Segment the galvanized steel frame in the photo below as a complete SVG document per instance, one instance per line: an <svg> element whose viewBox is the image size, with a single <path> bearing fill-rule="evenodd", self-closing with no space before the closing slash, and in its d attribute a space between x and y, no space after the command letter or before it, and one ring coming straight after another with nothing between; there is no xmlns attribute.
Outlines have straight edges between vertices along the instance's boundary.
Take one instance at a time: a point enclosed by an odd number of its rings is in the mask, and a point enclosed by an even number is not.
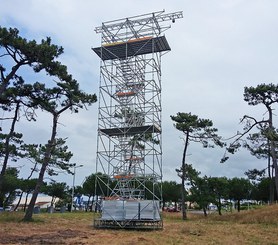
<svg viewBox="0 0 278 245"><path fill-rule="evenodd" d="M182 18L182 11L165 15L163 11L113 21L105 22L94 30L101 35L101 47L94 50L101 57L100 72L98 127L96 174L100 172L110 180L106 181L96 175L96 190L104 190L101 194L103 199L136 200L150 199L156 201L161 201L162 195L161 185L162 181L162 150L161 127L161 56L170 50L155 51L154 47L149 54L126 56L122 58L104 59L101 54L102 50L109 51L109 47L126 44L126 49L130 48L128 44L132 45L145 39L155 45L154 40L171 26L161 26L161 22L170 20L174 22L176 18ZM120 226L120 228L139 228L152 226L162 228L163 224L162 220L112 220L99 219L95 221L95 226L99 228L103 227L108 228Z"/></svg>

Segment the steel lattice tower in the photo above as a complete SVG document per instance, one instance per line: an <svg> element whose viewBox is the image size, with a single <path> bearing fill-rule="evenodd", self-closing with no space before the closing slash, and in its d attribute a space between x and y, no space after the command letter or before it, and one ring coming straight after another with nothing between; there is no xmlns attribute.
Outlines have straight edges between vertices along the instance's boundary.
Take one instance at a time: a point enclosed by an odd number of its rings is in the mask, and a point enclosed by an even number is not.
<svg viewBox="0 0 278 245"><path fill-rule="evenodd" d="M102 197L98 202L96 206L101 207L102 215L100 219L95 219L95 227L146 228L162 228L162 220L159 207L162 195L161 185L162 177L161 104L161 56L171 49L163 33L171 26L163 26L162 22L172 21L174 23L175 19L182 18L182 12L167 14L161 11L153 13L106 22L94 30L101 35L101 46L92 50L101 58L100 72L99 105L96 180L96 194Z"/></svg>

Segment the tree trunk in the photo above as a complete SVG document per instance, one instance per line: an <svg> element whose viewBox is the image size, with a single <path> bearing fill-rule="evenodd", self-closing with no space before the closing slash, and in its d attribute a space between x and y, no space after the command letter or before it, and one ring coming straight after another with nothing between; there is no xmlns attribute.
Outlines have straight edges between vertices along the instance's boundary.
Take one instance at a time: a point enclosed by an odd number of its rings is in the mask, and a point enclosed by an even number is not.
<svg viewBox="0 0 278 245"><path fill-rule="evenodd" d="M14 209L14 211L18 211L17 210L19 206L24 192L22 190L18 201Z"/></svg>
<svg viewBox="0 0 278 245"><path fill-rule="evenodd" d="M30 202L28 206L27 210L23 219L25 221L31 221L35 204L42 185L43 185L44 174L45 174L49 161L51 157L51 153L53 149L54 147L55 149L55 139L57 131L57 126L59 114L55 113L53 113L53 118L52 133L51 138L46 147L46 151L44 156L42 165L40 171L38 180L34 191Z"/></svg>
<svg viewBox="0 0 278 245"><path fill-rule="evenodd" d="M52 196L51 205L51 207L54 207L54 203L56 198L54 197L56 196Z"/></svg>
<svg viewBox="0 0 278 245"><path fill-rule="evenodd" d="M271 205L274 201L274 187L273 170L273 166L271 166L271 156L270 158L271 154L269 149L268 158L268 176L270 181L269 188L269 201Z"/></svg>
<svg viewBox="0 0 278 245"><path fill-rule="evenodd" d="M8 205L10 197L11 199L12 192L9 192L9 193L5 200L3 204L3 206L5 209Z"/></svg>
<svg viewBox="0 0 278 245"><path fill-rule="evenodd" d="M221 210L221 200L222 199L218 198L218 205L217 206L218 212L220 216L222 215Z"/></svg>
<svg viewBox="0 0 278 245"><path fill-rule="evenodd" d="M29 192L26 192L26 194L24 206L23 210L25 213L27 204L29 193Z"/></svg>
<svg viewBox="0 0 278 245"><path fill-rule="evenodd" d="M4 177L6 172L8 162L10 154L10 141L14 133L15 125L18 117L18 113L20 105L19 102L17 102L14 115L9 133L6 138L5 140L4 153L4 159L2 165L1 173L0 174L0 206L3 206L4 204L4 199L2 198L1 197L4 196L2 192L3 186Z"/></svg>
<svg viewBox="0 0 278 245"><path fill-rule="evenodd" d="M189 133L187 130L186 135L185 144L183 153L182 164L182 181L181 192L182 210L182 219L185 220L187 219L186 209L185 198L185 186L186 170L186 166L185 161L187 148L189 141Z"/></svg>
<svg viewBox="0 0 278 245"><path fill-rule="evenodd" d="M182 219L185 220L187 219L186 209L185 200L185 190L184 186L185 182L184 178L182 178L181 194L181 200L182 204L181 202L182 206L181 204L182 208Z"/></svg>
<svg viewBox="0 0 278 245"><path fill-rule="evenodd" d="M272 159L274 170L274 175L275 175L274 177L276 189L277 198L278 196L278 169L277 162L276 151L274 142L272 140L271 145L271 151ZM272 180L271 178L271 182L273 182ZM274 187L273 188L274 190ZM273 198L274 200L274 197Z"/></svg>
<svg viewBox="0 0 278 245"><path fill-rule="evenodd" d="M207 217L207 211L205 207L203 208L204 216Z"/></svg>
<svg viewBox="0 0 278 245"><path fill-rule="evenodd" d="M2 80L1 78L0 91L0 103L3 103L1 102L7 98L3 98L3 94L7 88L9 84L11 79L13 78L17 71L20 67L21 66L25 64L24 61L19 61L14 67L13 65L11 72Z"/></svg>
<svg viewBox="0 0 278 245"><path fill-rule="evenodd" d="M276 192L278 197L278 170L277 159L276 150L275 141L274 137L276 133L274 128L273 125L273 117L272 110L268 105L267 107L269 114L269 122L270 136L269 134L270 142L270 152L272 160L275 176L274 175L275 180Z"/></svg>
<svg viewBox="0 0 278 245"><path fill-rule="evenodd" d="M240 200L237 200L237 209L239 213L240 211Z"/></svg>
<svg viewBox="0 0 278 245"><path fill-rule="evenodd" d="M221 217L222 214L221 209L221 206L217 205L218 213Z"/></svg>

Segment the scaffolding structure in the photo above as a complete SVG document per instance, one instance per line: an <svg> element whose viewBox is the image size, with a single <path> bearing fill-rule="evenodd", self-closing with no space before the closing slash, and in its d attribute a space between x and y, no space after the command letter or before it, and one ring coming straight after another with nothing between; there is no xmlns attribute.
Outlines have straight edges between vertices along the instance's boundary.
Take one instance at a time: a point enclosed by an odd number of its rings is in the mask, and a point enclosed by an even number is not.
<svg viewBox="0 0 278 245"><path fill-rule="evenodd" d="M102 228L150 228L154 229L162 228L163 224L160 212L160 203L162 195L161 185L162 179L161 104L161 56L171 49L163 33L170 28L170 25L163 25L163 22L170 22L183 17L181 12L166 14L162 11L102 23L100 27L95 28L96 33L101 33L101 46L92 49L101 58L100 71L98 129L96 180L96 192L100 197L97 201L97 209L101 210L101 217L94 220L95 227Z"/></svg>

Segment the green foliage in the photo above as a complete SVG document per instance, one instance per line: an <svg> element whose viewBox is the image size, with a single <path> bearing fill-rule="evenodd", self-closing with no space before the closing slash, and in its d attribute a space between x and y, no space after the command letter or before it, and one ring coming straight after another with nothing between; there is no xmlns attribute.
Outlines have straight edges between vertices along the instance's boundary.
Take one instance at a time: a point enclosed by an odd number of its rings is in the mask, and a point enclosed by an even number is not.
<svg viewBox="0 0 278 245"><path fill-rule="evenodd" d="M163 181L162 184L163 196L162 194L163 200L163 202L170 202L170 201L174 202L178 202L180 198L180 194L181 186L174 181Z"/></svg>
<svg viewBox="0 0 278 245"><path fill-rule="evenodd" d="M227 199L228 195L228 182L227 178L223 177L209 177L205 176L200 178L200 172L193 168L191 164L185 164L185 170L176 170L180 176L182 172L186 182L189 187L188 194L186 200L197 204L200 208L204 210L204 214L206 215L206 210L209 204L212 203L216 205L218 209L219 214L221 215L221 209L222 205L221 203L221 199Z"/></svg>
<svg viewBox="0 0 278 245"><path fill-rule="evenodd" d="M0 206L1 206L5 207L9 205L15 200L16 196L16 190L18 189L19 183L18 175L19 171L15 168L12 167L8 167L4 175L3 174L2 185L0 200L1 200Z"/></svg>
<svg viewBox="0 0 278 245"><path fill-rule="evenodd" d="M211 120L207 119L202 119L197 116L198 115L193 115L190 113L182 113L178 112L176 116L170 116L171 118L175 123L174 125L177 130L181 131L186 135L187 135L190 141L202 143L203 147L207 148L208 147L214 147L214 145L217 145L223 147L225 143L221 142L221 137L217 135L217 129L213 128L213 124ZM213 142L213 144L209 144L209 140Z"/></svg>
<svg viewBox="0 0 278 245"><path fill-rule="evenodd" d="M244 178L239 178L235 177L227 181L229 181L229 194L228 192L229 198L232 200L236 200L237 202L237 206L239 212L240 210L240 201L244 199L250 199L252 188L250 181Z"/></svg>
<svg viewBox="0 0 278 245"><path fill-rule="evenodd" d="M99 172L100 173L96 173L95 178L96 176L96 186L95 195L100 196L109 196L109 195L115 184L110 178L108 175L104 174ZM108 183L110 183L109 186L110 187L107 191L107 187Z"/></svg>
<svg viewBox="0 0 278 245"><path fill-rule="evenodd" d="M90 196L94 196L95 194L95 187L96 175L94 174L92 174L86 177L84 182L82 186L83 188L84 194Z"/></svg>
<svg viewBox="0 0 278 245"><path fill-rule="evenodd" d="M24 157L24 153L23 153L21 148L20 147L23 142L22 137L23 135L20 133L13 132L10 136L10 134L6 134L0 133L0 157L3 158L4 158L7 152L9 153L9 158L10 156L11 160L16 162L20 157ZM9 136L9 143L8 145L6 140Z"/></svg>
<svg viewBox="0 0 278 245"><path fill-rule="evenodd" d="M12 137L14 134L14 127L18 117L18 111L22 106L27 120L35 120L35 110L40 109L45 112L48 112L52 118L52 130L50 138L45 145L35 146L36 145L23 146L27 152L26 157L30 157L37 164L41 167L37 184L34 190L32 198L25 217L26 220L31 219L36 197L43 183L43 179L46 172L50 175L56 174L54 168L58 168L70 172L69 168L73 166L69 162L72 155L65 143L65 139L61 139L57 137L57 131L58 119L63 112L69 110L74 113L78 113L79 109L83 109L96 102L96 95L83 92L79 87L78 83L67 71L67 67L56 60L63 52L63 48L51 43L51 38L48 37L39 43L33 40L29 41L19 35L19 30L0 27L0 59L5 59L3 63L1 61L0 70L1 81L0 88L0 104L2 109L10 112L15 111L13 119L12 128L6 141L5 149L13 147ZM29 67L36 73L43 71L48 75L55 77L53 87L50 82L26 82L24 78L18 75L19 71L23 67ZM5 173L8 160L12 155L12 151L8 152L6 150L5 154L6 160L2 168L1 175ZM16 145L15 150L20 149ZM0 181L0 193L2 185ZM2 64L6 64L5 68Z"/></svg>
<svg viewBox="0 0 278 245"><path fill-rule="evenodd" d="M229 180L229 197L230 199L239 200L246 199L249 197L249 193L251 185L249 181L250 180L248 180L244 178L239 178L235 177Z"/></svg>
<svg viewBox="0 0 278 245"><path fill-rule="evenodd" d="M252 169L250 170L249 170L244 173L248 178L250 180L254 183L255 183L262 180L264 178L265 174L265 169L261 170L256 169Z"/></svg>
<svg viewBox="0 0 278 245"><path fill-rule="evenodd" d="M193 185L194 180L196 180L200 174L201 173L194 168L193 168L192 164L184 164L180 169L176 169L176 171L179 177L181 178L183 177L185 181L189 182L188 183L188 185Z"/></svg>
<svg viewBox="0 0 278 245"><path fill-rule="evenodd" d="M269 160L268 166L269 178L272 178L271 173L273 168L275 172L276 195L278 195L278 170L277 157L278 135L278 131L275 127L274 122L275 122L274 118L275 114L273 113L274 107L278 101L278 85L272 84L273 83L267 84L258 84L256 87L244 87L244 99L250 106L262 105L266 108L267 112L267 119L264 114L262 120L259 120L251 116L245 115L241 121L241 122L245 123L244 130L242 133L237 133L234 140L227 149L227 152L234 154L242 145L248 149L252 155L258 158L268 158ZM225 154L221 162L225 162L228 158ZM270 200L273 199L274 194L270 192ZM270 158L272 161L272 166L270 163ZM254 128L257 131L253 132Z"/></svg>
<svg viewBox="0 0 278 245"><path fill-rule="evenodd" d="M179 176L183 172L186 185L188 186L187 195L185 199L186 200L191 202L197 204L199 208L203 209L206 216L206 210L209 204L211 203L216 205L220 216L222 213L223 200L231 200L236 201L238 210L238 212L241 208L240 202L245 199L250 200L265 201L265 202L269 200L268 194L269 190L270 182L269 180L263 177L263 172L258 170L251 170L246 173L250 179L255 180L252 184L248 179L242 178L235 178L229 179L225 177L209 177L205 176L201 177L200 172L193 168L191 164L185 164L184 172L181 169L177 170ZM180 192L180 190L176 185L175 192ZM165 184L166 188L167 188L167 183Z"/></svg>
<svg viewBox="0 0 278 245"><path fill-rule="evenodd" d="M247 140L244 144L243 146L249 150L251 154L259 159L263 158L267 158L269 155L269 141L268 141L263 129L260 127L258 127L259 132L256 132L247 136Z"/></svg>
<svg viewBox="0 0 278 245"><path fill-rule="evenodd" d="M201 143L204 148L213 147L216 145L222 147L225 145L221 140L221 137L217 135L217 129L213 128L213 124L211 120L207 119L202 119L197 116L190 113L182 113L178 112L176 116L170 116L173 121L175 122L174 125L175 128L180 131L183 132L185 139L184 138L185 143L184 147L182 160L182 164L181 168L177 171L182 180L181 186L184 190L184 184L187 177L187 172L190 166L186 165L185 161L186 157L187 149L190 142L194 142ZM185 192L183 189L181 192L182 207L183 219L186 219L185 198ZM195 175L198 173L196 171ZM191 170L193 171L193 167Z"/></svg>
<svg viewBox="0 0 278 245"><path fill-rule="evenodd" d="M229 195L229 182L227 178L225 177L212 177L208 178L208 183L210 191L211 200L210 201L217 206L218 212L220 216L221 214L222 202L220 202L224 199L227 200Z"/></svg>
<svg viewBox="0 0 278 245"><path fill-rule="evenodd" d="M250 105L255 106L253 105L263 104L267 106L269 106L274 103L277 103L278 101L278 85L270 83L271 84L260 84L255 87L245 87L244 90L244 100Z"/></svg>
<svg viewBox="0 0 278 245"><path fill-rule="evenodd" d="M189 192L188 199L191 202L196 203L199 207L205 211L205 216L206 214L206 210L208 206L210 203L214 203L214 199L212 194L210 188L207 176L205 176L202 178L201 178L197 176L191 181L192 183L192 185Z"/></svg>
<svg viewBox="0 0 278 245"><path fill-rule="evenodd" d="M2 52L1 56L8 56L12 59L15 64L12 70L6 74L5 73L6 70L1 64L0 69L3 80L1 88L1 94L9 84L10 80L16 77L16 73L19 68L26 65L32 67L35 72L39 72L44 69L49 75L56 76L60 79L66 81L71 80L71 76L67 74L66 66L61 65L61 63L54 60L63 53L63 48L56 45L51 44L51 38L49 37L40 41L42 42L38 44L35 40L29 41L19 35L19 31L15 28L9 28L9 29L0 26L0 48Z"/></svg>
<svg viewBox="0 0 278 245"><path fill-rule="evenodd" d="M260 180L256 183L252 184L254 185L251 195L252 199L259 201L264 201L262 202L268 203L270 200L270 194L269 196L270 190L270 186L273 186L274 182L274 178L271 178L273 179L262 177L264 178L260 178ZM274 195L274 200L277 200L277 194L276 197Z"/></svg>
<svg viewBox="0 0 278 245"><path fill-rule="evenodd" d="M53 181L50 182L50 183L44 186L43 187L41 191L46 194L52 197L51 206L53 206L55 202L56 198L62 199L62 200L67 198L68 189L69 189L66 183L62 182L61 183Z"/></svg>
<svg viewBox="0 0 278 245"><path fill-rule="evenodd" d="M30 98L32 107L38 107L45 111L49 112L49 113L58 115L68 109L75 113L78 113L79 109L83 109L87 105L91 105L95 102L97 98L95 94L88 94L83 92L79 89L79 85L76 80L72 79L71 80L65 81L56 82L57 86L50 88L46 88L45 84L36 82L33 86L32 93L29 94Z"/></svg>
<svg viewBox="0 0 278 245"><path fill-rule="evenodd" d="M18 188L22 191L26 193L31 193L35 188L37 181L37 179L20 179L19 185Z"/></svg>
<svg viewBox="0 0 278 245"><path fill-rule="evenodd" d="M73 155L73 153L69 151L68 150L68 146L64 144L67 142L63 139L59 138L57 138L55 142L55 147L52 149L50 158L48 164L47 169L48 175L52 176L57 175L61 172L61 170L66 172L70 174L72 174L71 169L74 165L74 164L69 163L70 160ZM47 145L38 145L32 144L28 145L24 144L21 148L25 150L26 152L26 157L31 160L37 165L39 165L43 164L44 157L46 153L47 149Z"/></svg>

